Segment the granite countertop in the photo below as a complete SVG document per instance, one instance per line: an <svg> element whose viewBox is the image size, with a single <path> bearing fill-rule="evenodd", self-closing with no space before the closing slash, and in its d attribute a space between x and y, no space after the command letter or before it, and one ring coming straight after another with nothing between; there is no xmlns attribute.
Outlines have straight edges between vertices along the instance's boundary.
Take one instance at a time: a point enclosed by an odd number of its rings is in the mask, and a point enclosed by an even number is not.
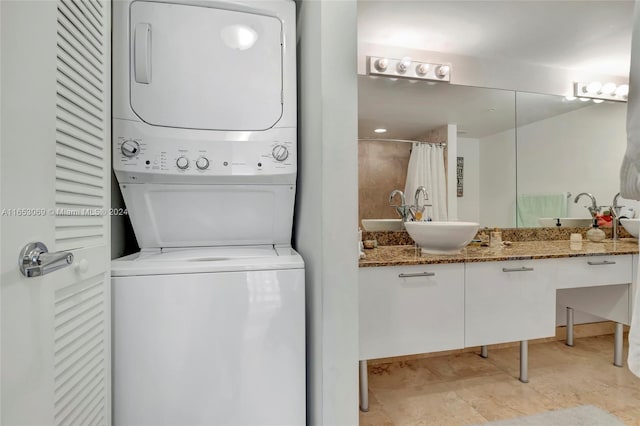
<svg viewBox="0 0 640 426"><path fill-rule="evenodd" d="M366 257L359 260L359 267L393 266L398 265L434 264L451 263L478 262L514 260L537 259L592 256L597 255L613 255L638 254L638 239L624 238L616 241L608 240L598 243L586 241L576 243L566 240L544 241L522 241L514 242L510 245L496 248L475 246L468 246L462 250L460 254L452 255L443 255L421 254L420 250L411 245L379 246L374 249L365 249Z"/></svg>

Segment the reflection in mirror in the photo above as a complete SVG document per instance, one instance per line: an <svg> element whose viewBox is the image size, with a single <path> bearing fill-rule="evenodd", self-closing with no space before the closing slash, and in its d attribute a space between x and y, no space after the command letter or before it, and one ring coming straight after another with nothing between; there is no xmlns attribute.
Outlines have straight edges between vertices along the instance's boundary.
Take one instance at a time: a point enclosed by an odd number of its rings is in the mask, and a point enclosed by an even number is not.
<svg viewBox="0 0 640 426"><path fill-rule="evenodd" d="M517 223L518 227L555 226L558 218L569 227L571 223L588 224L591 215L588 209L593 203L589 196L581 196L577 204L573 201L582 192L592 193L602 214L613 204L613 198L619 191L619 170L626 147L626 103L605 102L597 104L576 100L570 101L560 96L546 95L518 92L516 96L517 116ZM621 215L632 217L637 213L637 202L620 199L618 205L624 205ZM581 222L577 218L586 219Z"/></svg>
<svg viewBox="0 0 640 426"><path fill-rule="evenodd" d="M391 142L387 140L416 140L434 142L446 142L446 183L448 220L478 222L483 226L514 227L516 222L515 123L515 93L511 91L397 79L359 76L359 219L399 218L396 210L389 205L389 193L395 189L405 189L412 143ZM456 180L457 164L462 175L460 181ZM413 203L413 194L406 194L407 203ZM388 129L384 134L374 133L377 128ZM383 138L387 141L371 140Z"/></svg>

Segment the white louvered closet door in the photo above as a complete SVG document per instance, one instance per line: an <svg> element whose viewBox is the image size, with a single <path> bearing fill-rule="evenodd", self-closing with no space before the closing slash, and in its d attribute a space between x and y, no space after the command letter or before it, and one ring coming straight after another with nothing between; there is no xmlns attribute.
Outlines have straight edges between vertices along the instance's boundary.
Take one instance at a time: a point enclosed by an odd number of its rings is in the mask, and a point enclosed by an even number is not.
<svg viewBox="0 0 640 426"><path fill-rule="evenodd" d="M0 1L0 88L1 92L0 151L0 305L1 355L0 425L107 425L111 424L110 317L110 217L110 83L111 57L110 1L102 0L60 0L56 1ZM26 278L18 269L19 252L24 245L35 241L44 243L50 252L67 251L75 255L72 265L38 277Z"/></svg>

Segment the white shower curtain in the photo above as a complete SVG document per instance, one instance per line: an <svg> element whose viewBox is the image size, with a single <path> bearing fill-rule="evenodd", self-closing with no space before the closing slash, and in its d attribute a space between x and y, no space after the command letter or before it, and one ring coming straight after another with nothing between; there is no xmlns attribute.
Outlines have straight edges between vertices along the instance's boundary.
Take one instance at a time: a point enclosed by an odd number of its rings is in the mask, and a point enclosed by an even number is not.
<svg viewBox="0 0 640 426"><path fill-rule="evenodd" d="M408 167L405 189L405 196L408 204L413 204L416 190L419 186L424 186L428 192L429 198L427 204L432 204L432 207L427 207L425 215L435 221L447 221L447 206L446 183L444 156L444 147L439 144L419 143L414 143L411 154ZM420 199L421 204L423 199L421 194Z"/></svg>

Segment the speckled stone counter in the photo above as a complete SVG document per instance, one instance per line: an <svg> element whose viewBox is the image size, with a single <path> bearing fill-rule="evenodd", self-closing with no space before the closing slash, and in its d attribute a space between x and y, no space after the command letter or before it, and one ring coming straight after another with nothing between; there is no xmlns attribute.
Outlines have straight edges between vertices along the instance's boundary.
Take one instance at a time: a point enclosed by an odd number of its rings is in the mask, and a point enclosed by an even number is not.
<svg viewBox="0 0 640 426"><path fill-rule="evenodd" d="M601 255L615 255L638 254L638 240L631 238L624 238L617 241L607 240L597 243L586 241L576 243L565 240L543 241L524 241L514 242L509 246L496 248L475 246L468 246L457 255L440 255L422 254L420 250L411 245L379 246L378 248L365 250L366 257L359 261L359 267L370 267L406 265L454 263L536 259L575 257Z"/></svg>

